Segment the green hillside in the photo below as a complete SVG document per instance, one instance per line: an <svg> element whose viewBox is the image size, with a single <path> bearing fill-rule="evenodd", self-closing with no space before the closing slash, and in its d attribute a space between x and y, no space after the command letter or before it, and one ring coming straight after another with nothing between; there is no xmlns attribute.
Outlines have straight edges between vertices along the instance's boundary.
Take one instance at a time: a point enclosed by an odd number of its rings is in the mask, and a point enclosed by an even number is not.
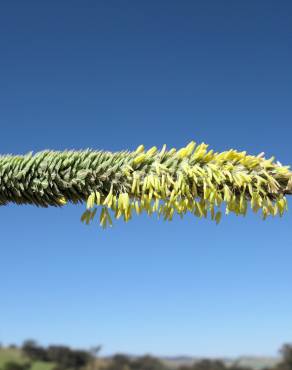
<svg viewBox="0 0 292 370"><path fill-rule="evenodd" d="M38 362L34 362L31 367L31 370L53 370L54 366L54 364L50 363L48 363L37 361Z"/></svg>
<svg viewBox="0 0 292 370"><path fill-rule="evenodd" d="M30 362L31 364L30 370L53 370L55 364L51 363L43 362L38 361L34 362L29 361L22 353L19 349L14 349L6 348L4 349L0 349L0 370L2 370L3 369L5 364L9 362L13 362L21 364Z"/></svg>
<svg viewBox="0 0 292 370"><path fill-rule="evenodd" d="M0 349L0 369L8 362L12 361L18 363L23 363L25 362L25 358L24 357L19 349Z"/></svg>

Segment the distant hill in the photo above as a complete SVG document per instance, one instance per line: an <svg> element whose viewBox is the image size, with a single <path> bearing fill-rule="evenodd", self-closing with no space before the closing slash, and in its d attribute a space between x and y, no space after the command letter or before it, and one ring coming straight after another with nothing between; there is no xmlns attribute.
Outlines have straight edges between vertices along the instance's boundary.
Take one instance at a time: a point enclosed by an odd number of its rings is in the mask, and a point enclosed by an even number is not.
<svg viewBox="0 0 292 370"><path fill-rule="evenodd" d="M220 358L210 358L213 360L219 360L223 362L227 366L237 365L243 367L248 367L254 370L260 370L266 368L272 368L280 362L280 357L264 356L239 356L241 357L233 358L224 357ZM169 368L174 370L183 365L190 366L195 363L207 358L208 357L194 357L185 355L179 356L157 356L154 354L149 354L152 356L158 358L162 362ZM106 356L99 358L107 363L113 356ZM139 356L128 354L124 354L133 359L139 357Z"/></svg>
<svg viewBox="0 0 292 370"><path fill-rule="evenodd" d="M247 356L243 356L236 358L216 358L223 362L228 366L234 365L235 364L243 367L244 366L249 367L255 370L259 370L265 368L272 368L280 362L280 358L276 357ZM199 357L183 356L177 356L173 357L160 357L160 360L166 364L170 367L174 369L178 368L180 366L185 365L189 366L203 359L203 358Z"/></svg>
<svg viewBox="0 0 292 370"><path fill-rule="evenodd" d="M236 358L216 358L226 364L226 366L230 366L235 364L239 366L245 367L249 367L255 370L260 370L266 368L271 368L278 364L281 358L273 357L249 356L243 356ZM176 356L166 356L162 357L156 356L171 369L176 369L180 366L185 365L189 366L207 357ZM0 348L0 370L4 364L11 361L18 363L22 363L27 362L27 358L25 358L20 350L16 348ZM54 363L42 362L37 361L32 363L31 370L52 370L54 366ZM111 358L111 356L108 356L99 358L99 365L102 364L106 365ZM132 358L134 358L138 356L127 355Z"/></svg>

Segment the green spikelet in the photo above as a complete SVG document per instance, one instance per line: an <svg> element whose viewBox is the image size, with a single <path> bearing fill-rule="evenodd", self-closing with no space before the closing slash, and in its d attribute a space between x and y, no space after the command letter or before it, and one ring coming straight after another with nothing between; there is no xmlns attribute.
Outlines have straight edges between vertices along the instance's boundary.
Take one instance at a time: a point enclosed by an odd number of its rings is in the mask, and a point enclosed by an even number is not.
<svg viewBox="0 0 292 370"><path fill-rule="evenodd" d="M208 151L208 146L204 143L197 145L193 141L183 148L167 150L165 144L160 151L154 146L147 151L142 144L133 152L126 151L113 153L104 151L67 151L61 152L47 151L19 156L0 156L0 205L5 205L11 202L18 204L32 204L43 207L54 206L62 206L68 203L87 203L87 209L80 219L88 225L94 218L100 207L99 221L102 228L112 224L111 216L129 221L134 213L139 214L144 212L150 216L154 213L170 221L176 213L182 217L189 213L201 218L209 215L212 220L219 224L223 213L221 207L225 205L225 214L232 212L238 215L246 215L249 207L255 212L261 211L263 219L269 216L283 215L287 208L286 194L292 194L292 173L288 167L275 163L274 158L266 159L262 155L254 156L233 150L216 153L212 150Z"/></svg>

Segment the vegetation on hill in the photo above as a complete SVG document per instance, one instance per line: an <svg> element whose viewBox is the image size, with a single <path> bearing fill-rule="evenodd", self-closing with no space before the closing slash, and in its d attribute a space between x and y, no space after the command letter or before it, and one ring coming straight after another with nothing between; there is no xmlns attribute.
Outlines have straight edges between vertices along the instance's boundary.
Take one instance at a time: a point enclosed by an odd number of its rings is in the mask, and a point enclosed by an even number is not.
<svg viewBox="0 0 292 370"><path fill-rule="evenodd" d="M4 348L0 349L0 370L79 370L84 369L95 360L91 354L87 351L79 350L74 350L66 346L55 346L43 347L39 345L34 341L29 340L24 343L21 348Z"/></svg>
<svg viewBox="0 0 292 370"><path fill-rule="evenodd" d="M254 370L256 367L242 366L239 361L226 361L218 359L203 359L194 361L188 364L180 364L168 358L167 360L158 358L148 355L137 357L129 356L122 354L117 354L110 358L98 358L97 355L101 347L97 347L90 351L78 350L74 350L67 346L53 345L44 348L33 341L26 341L21 348L0 348L0 370L171 370L175 369L180 370ZM284 345L281 350L281 360L272 366L260 367L264 370L292 370L292 345ZM260 368L257 364L256 368Z"/></svg>

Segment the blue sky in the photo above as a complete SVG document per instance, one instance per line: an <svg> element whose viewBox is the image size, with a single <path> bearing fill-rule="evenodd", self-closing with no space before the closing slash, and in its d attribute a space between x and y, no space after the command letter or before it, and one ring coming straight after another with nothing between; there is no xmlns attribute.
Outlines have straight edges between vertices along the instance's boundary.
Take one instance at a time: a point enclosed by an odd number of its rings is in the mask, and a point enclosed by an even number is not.
<svg viewBox="0 0 292 370"><path fill-rule="evenodd" d="M10 1L1 4L0 21L0 120L2 153L23 153L45 149L72 149L87 148L112 150L135 149L138 145L180 147L192 140L208 142L216 151L234 148L256 154L265 150L267 157L274 154L282 163L291 164L292 106L292 3L288 1L200 1L49 1ZM2 284L0 299L0 342L19 343L29 337L43 343L64 343L78 347L102 344L104 354L118 352L163 354L218 355L260 354L275 355L282 343L292 341L292 325L291 264L292 254L291 211L282 219L263 220L251 214L248 218L227 217L217 226L209 221L188 217L171 223L140 217L127 224L116 222L114 228L104 231L95 226L87 227L78 222L84 206L69 206L59 209L8 206L1 208L0 277Z"/></svg>

